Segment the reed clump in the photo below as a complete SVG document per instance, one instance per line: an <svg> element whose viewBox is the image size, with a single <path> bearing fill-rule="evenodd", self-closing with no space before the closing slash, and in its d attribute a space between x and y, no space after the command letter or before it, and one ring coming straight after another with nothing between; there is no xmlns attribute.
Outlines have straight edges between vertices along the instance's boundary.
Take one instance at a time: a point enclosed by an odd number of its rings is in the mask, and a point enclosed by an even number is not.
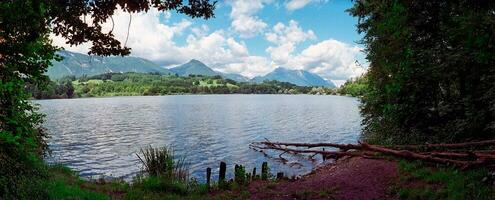
<svg viewBox="0 0 495 200"><path fill-rule="evenodd" d="M140 153L136 154L143 166L142 169L143 173L149 176L156 177L160 177L175 181L186 182L189 180L189 170L187 162L185 156L176 156L173 149L167 146L161 147L157 147L147 146L149 147L141 148Z"/></svg>

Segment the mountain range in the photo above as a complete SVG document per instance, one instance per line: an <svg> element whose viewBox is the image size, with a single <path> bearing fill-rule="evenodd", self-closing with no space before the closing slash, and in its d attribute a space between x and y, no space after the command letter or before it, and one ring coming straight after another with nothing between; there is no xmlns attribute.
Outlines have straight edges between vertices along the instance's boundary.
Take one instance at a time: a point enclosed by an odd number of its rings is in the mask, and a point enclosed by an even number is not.
<svg viewBox="0 0 495 200"><path fill-rule="evenodd" d="M266 80L276 80L282 82L288 82L300 86L311 86L336 87L333 83L325 80L316 74L303 70L291 70L286 68L280 67L277 68L273 71L263 76L258 76L251 79L238 74L228 74L215 71L203 63L197 60L193 59L188 62L179 66L168 69L179 76L187 76L193 74L197 75L212 76L219 75L225 78L228 78L240 82L253 82L260 83Z"/></svg>
<svg viewBox="0 0 495 200"><path fill-rule="evenodd" d="M231 79L238 82L248 82L251 80L250 79L239 74L229 73L224 73L216 71L212 69L203 63L195 59L193 59L188 62L179 66L168 69L172 72L180 76L198 75L209 76L214 76L218 75L228 79Z"/></svg>
<svg viewBox="0 0 495 200"><path fill-rule="evenodd" d="M336 87L333 83L325 80L316 74L302 70L292 70L280 67L269 73L263 76L258 76L250 79L239 74L231 73L224 73L213 70L199 60L193 59L186 63L169 69L162 67L151 61L137 57L129 57L112 56L108 57L96 56L92 56L63 50L57 53L64 58L62 61L54 61L52 66L48 69L46 74L52 79L58 79L70 75L78 77L85 75L89 76L94 75L112 72L118 73L129 72L134 72L147 73L151 72L163 74L176 74L180 76L198 75L209 76L215 76L217 75L240 82L255 82L260 83L266 80L275 80L283 82L288 82L300 86L313 86Z"/></svg>
<svg viewBox="0 0 495 200"><path fill-rule="evenodd" d="M78 77L85 75L89 76L112 72L140 72L142 73L155 72L163 74L172 74L172 72L148 60L142 58L126 56L128 57L114 56L106 57L87 55L63 50L56 53L64 58L62 61L53 61L53 66L49 67L46 74L52 79L56 79L71 75Z"/></svg>
<svg viewBox="0 0 495 200"><path fill-rule="evenodd" d="M288 82L300 86L317 86L332 87L336 87L333 83L325 80L316 74L303 70L292 70L282 67L278 67L273 71L263 76L257 76L252 79L253 81L258 83L262 82L266 80L275 80L283 82Z"/></svg>

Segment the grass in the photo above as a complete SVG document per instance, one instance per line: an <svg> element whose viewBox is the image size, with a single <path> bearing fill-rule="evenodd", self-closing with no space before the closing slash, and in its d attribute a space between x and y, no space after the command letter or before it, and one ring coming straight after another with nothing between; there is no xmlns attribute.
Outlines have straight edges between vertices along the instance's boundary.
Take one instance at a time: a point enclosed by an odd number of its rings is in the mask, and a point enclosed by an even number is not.
<svg viewBox="0 0 495 200"><path fill-rule="evenodd" d="M199 81L199 85L205 87L214 87L223 86L225 85L217 82L219 81L214 79L210 79L208 80L203 80Z"/></svg>
<svg viewBox="0 0 495 200"><path fill-rule="evenodd" d="M214 184L210 187L204 184L199 184L193 181L185 182L177 180L173 180L155 176L138 177L132 183L128 183L117 180L113 181L93 180L83 180L76 173L65 167L56 165L49 167L49 178L44 185L47 189L49 195L49 199L58 200L66 199L95 200L117 199L132 200L189 199L245 199L249 198L249 193L245 185L240 185L235 182L230 182L228 188L222 188Z"/></svg>
<svg viewBox="0 0 495 200"><path fill-rule="evenodd" d="M45 185L47 189L49 198L52 199L91 199L100 200L109 199L109 196L101 192L96 192L84 187L85 183L87 185L86 181L79 178L76 173L65 167L58 165L49 167L49 172L50 178L46 181Z"/></svg>
<svg viewBox="0 0 495 200"><path fill-rule="evenodd" d="M154 148L150 146L149 147L141 149L140 154L142 155L136 154L143 165L143 172L150 176L154 176L161 177L175 181L187 182L189 178L189 174L188 167L185 157L177 157L174 153L173 149L166 147Z"/></svg>
<svg viewBox="0 0 495 200"><path fill-rule="evenodd" d="M214 184L210 187L205 184L199 184L193 179L189 179L189 174L185 158L175 156L172 149L164 147L160 148L152 148L151 146L141 150L139 157L143 165L143 173L135 178L132 183L127 183L121 180L114 180L110 181L100 180L83 180L74 172L68 168L61 165L48 166L48 175L49 177L43 185L46 189L49 199L59 200L66 199L96 200L115 199L137 200L144 199L150 200L159 199L246 199L250 196L245 185L241 185L234 181L226 183L226 187L221 187L217 184Z"/></svg>
<svg viewBox="0 0 495 200"><path fill-rule="evenodd" d="M429 167L420 162L414 162L402 160L399 163L399 170L401 177L399 185L395 190L401 199L446 199L453 200L476 199L482 200L485 199L493 199L495 194L493 190L485 180L489 180L489 172L485 169L475 169L463 171L450 167Z"/></svg>

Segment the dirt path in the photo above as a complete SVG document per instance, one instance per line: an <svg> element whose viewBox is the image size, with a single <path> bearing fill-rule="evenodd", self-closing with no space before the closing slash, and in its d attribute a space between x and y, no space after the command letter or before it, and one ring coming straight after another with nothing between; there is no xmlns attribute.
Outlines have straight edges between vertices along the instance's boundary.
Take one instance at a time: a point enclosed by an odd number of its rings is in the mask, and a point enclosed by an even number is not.
<svg viewBox="0 0 495 200"><path fill-rule="evenodd" d="M395 199L388 194L390 185L398 179L397 166L396 162L380 159L369 159L356 157L337 161L339 162L321 168L299 180L291 181L284 181L276 183L253 183L248 187L251 194L251 199L268 199L272 200L279 199L325 199L350 200L357 199L361 200L372 199Z"/></svg>

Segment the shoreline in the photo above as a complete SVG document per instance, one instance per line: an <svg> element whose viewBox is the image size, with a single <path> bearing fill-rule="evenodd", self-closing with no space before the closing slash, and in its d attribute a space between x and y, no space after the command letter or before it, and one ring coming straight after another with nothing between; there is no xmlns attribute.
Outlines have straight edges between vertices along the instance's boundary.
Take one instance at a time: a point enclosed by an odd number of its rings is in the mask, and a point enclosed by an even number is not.
<svg viewBox="0 0 495 200"><path fill-rule="evenodd" d="M185 94L181 94L159 95L133 95L111 96L102 96L88 97L66 98L57 98L37 99L33 98L29 100L41 101L44 100L53 100L74 99L91 99L96 98L94 99L103 98L108 98L129 97L158 97L177 96L210 96L231 95L243 95L241 96L263 95L276 96L274 95L287 96L305 96L303 95L312 96L336 96L341 97L360 98L348 95L328 94L253 94L236 93L228 94L210 94L188 93L183 93Z"/></svg>

